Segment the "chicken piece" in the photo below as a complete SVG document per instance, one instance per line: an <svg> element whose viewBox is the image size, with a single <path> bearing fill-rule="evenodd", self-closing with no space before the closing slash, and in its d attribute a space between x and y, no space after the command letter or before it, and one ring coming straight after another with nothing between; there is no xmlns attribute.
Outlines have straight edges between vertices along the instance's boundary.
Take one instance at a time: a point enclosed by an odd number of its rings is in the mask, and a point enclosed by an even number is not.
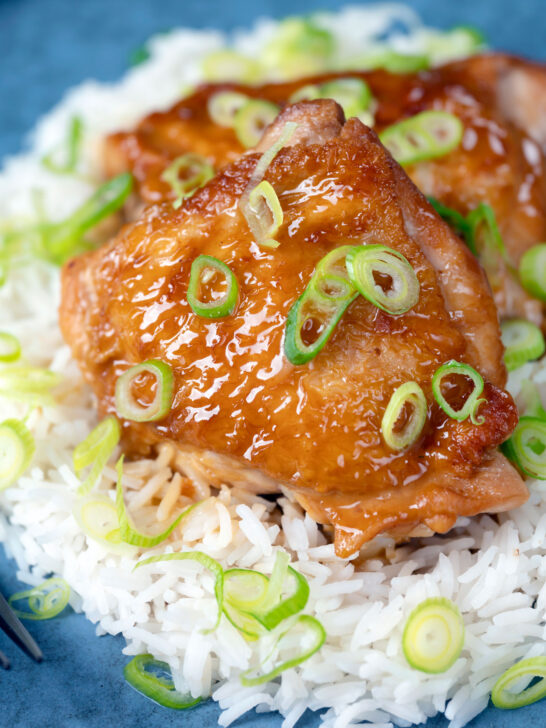
<svg viewBox="0 0 546 728"><path fill-rule="evenodd" d="M418 74L393 74L383 71L343 73L341 77L360 77L368 82L376 101L375 128L378 132L393 123L427 109L444 109L457 115L464 122L465 132L461 146L447 157L414 165L406 171L421 190L465 215L481 202L488 202L495 211L500 230L514 266L529 247L546 239L546 169L541 143L546 148L546 102L546 73L543 67L500 54L473 57ZM135 131L112 135L107 141L104 156L107 174L128 170L135 174L141 197L146 203L173 198L169 187L161 178L162 171L177 156L190 151L205 155L218 169L234 160L244 151L232 129L219 126L212 121L207 110L207 101L220 89L233 89L255 98L263 98L282 105L301 87L336 77L331 75L288 83L249 87L232 84L203 86L167 112L153 114L142 121ZM500 270L490 278L499 312L505 317L520 316L541 324L542 304L523 291L511 268L500 262Z"/></svg>
<svg viewBox="0 0 546 728"><path fill-rule="evenodd" d="M279 152L264 174L278 195L284 216L276 250L261 248L255 243L238 204L260 157L252 152L229 165L176 211L169 202L147 208L141 220L125 227L108 246L68 262L63 271L60 319L64 336L97 396L101 413L115 412L114 393L116 380L129 366L154 357L172 365L176 394L169 415L155 423L122 422L126 450L142 454L166 438L174 442L213 483L234 483L263 492L286 486L319 522L334 525L336 553L346 557L379 532L407 534L426 528L441 532L450 529L458 515L502 511L519 505L528 498L524 482L495 447L510 435L518 420L515 406L507 391L496 312L483 272L466 247L435 212L379 142L376 134L355 118L345 123L340 108L331 100L301 103L284 111L262 139L262 148L278 137L286 122L296 117L303 129ZM400 316L390 316L360 296L349 306L324 349L308 365L294 366L286 359L282 345L288 311L307 284L318 261L330 250L347 243L383 243L405 254L420 279L420 297L414 308ZM449 419L431 395L431 377L438 366L452 359L469 363L485 377L484 425ZM228 264L240 284L238 304L231 316L213 320L194 315L186 299L191 262L201 253L214 256ZM419 440L406 451L391 451L382 439L381 419L394 389L408 380L420 383L428 400L428 421ZM319 118L326 132L316 144L308 130Z"/></svg>

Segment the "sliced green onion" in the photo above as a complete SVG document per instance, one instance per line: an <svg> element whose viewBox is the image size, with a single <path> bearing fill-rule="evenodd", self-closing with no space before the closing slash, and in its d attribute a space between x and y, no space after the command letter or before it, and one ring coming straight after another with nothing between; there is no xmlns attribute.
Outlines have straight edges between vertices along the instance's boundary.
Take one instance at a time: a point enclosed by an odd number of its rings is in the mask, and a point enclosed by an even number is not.
<svg viewBox="0 0 546 728"><path fill-rule="evenodd" d="M221 565L217 561L206 554L197 551L191 552L180 552L149 557L137 563L135 569L149 564L167 561L190 560L195 561L212 572L215 577L215 584L214 588L215 596L218 607L218 615L216 623L210 630L206 630L206 632L211 632L218 626L222 615L224 598L223 594L224 584L224 572Z"/></svg>
<svg viewBox="0 0 546 728"><path fill-rule="evenodd" d="M140 65L146 61L150 58L150 52L148 49L146 44L144 44L132 50L129 55L129 62L130 66L134 67Z"/></svg>
<svg viewBox="0 0 546 728"><path fill-rule="evenodd" d="M70 594L70 587L64 579L53 577L48 579L38 586L27 590L18 592L12 595L8 600L16 615L21 618L33 620L47 620L55 617L63 611L69 602ZM27 609L24 611L16 607L18 602L24 602Z"/></svg>
<svg viewBox="0 0 546 728"><path fill-rule="evenodd" d="M479 256L483 266L489 276L493 275L498 268L498 261L499 257L512 269L513 267L504 242L497 225L495 213L490 205L482 202L468 214L467 219L470 229L468 244L471 251Z"/></svg>
<svg viewBox="0 0 546 728"><path fill-rule="evenodd" d="M77 252L86 232L122 206L132 190L133 180L131 173L123 173L101 185L87 201L82 205L66 220L48 225L41 226L40 231L44 248L43 252L50 261L60 264Z"/></svg>
<svg viewBox="0 0 546 728"><path fill-rule="evenodd" d="M248 569L235 568L224 572L224 598L223 611L230 622L250 641L256 640L266 632L265 628L250 612L257 609L265 602L269 584L269 578L260 572Z"/></svg>
<svg viewBox="0 0 546 728"><path fill-rule="evenodd" d="M402 640L403 651L406 659L411 666L424 672L434 674L444 672L452 666L461 653L464 643L465 628L458 606L446 598L429 598L424 601L413 610L409 616L404 629Z"/></svg>
<svg viewBox="0 0 546 728"><path fill-rule="evenodd" d="M269 583L271 587L271 591L266 596L262 607L251 613L266 629L271 630L275 628L281 622L303 610L307 603L309 596L309 586L307 580L298 572L291 567L288 567L288 575L290 575L295 583L295 588L292 594L281 601L276 605L268 609L269 603L268 599L273 600L273 594L279 583L275 581L275 574L273 573Z"/></svg>
<svg viewBox="0 0 546 728"><path fill-rule="evenodd" d="M116 506L107 495L95 493L89 496L78 499L73 509L73 514L82 531L89 537L99 543L110 551L118 553L126 553L131 550L128 545L122 542Z"/></svg>
<svg viewBox="0 0 546 728"><path fill-rule="evenodd" d="M252 83L259 80L261 73L261 67L258 62L231 49L221 49L212 52L207 55L203 61L202 68L204 79L209 82L226 81L239 81L245 83Z"/></svg>
<svg viewBox="0 0 546 728"><path fill-rule="evenodd" d="M491 693L491 699L495 707L503 709L513 709L523 707L536 702L546 697L546 657L541 656L521 660L506 671L496 682ZM524 680L526 687L518 690ZM533 678L542 678L534 684Z"/></svg>
<svg viewBox="0 0 546 728"><path fill-rule="evenodd" d="M157 660L150 654L141 654L134 657L124 668L124 676L126 681L137 691L163 707L179 710L193 707L201 701L201 697L193 698L190 692L181 693L176 690L168 664Z"/></svg>
<svg viewBox="0 0 546 728"><path fill-rule="evenodd" d="M199 255L192 263L187 293L187 299L190 306L197 315L208 318L219 318L231 315L235 308L237 302L239 287L236 277L226 264L214 257L206 255ZM219 295L214 293L211 288L219 283L226 289ZM211 300L203 300L203 290L205 286L209 286Z"/></svg>
<svg viewBox="0 0 546 728"><path fill-rule="evenodd" d="M258 245L262 247L276 249L280 244L274 239L283 221L283 212L277 195L272 185L267 180L263 180L251 190L244 208L243 213Z"/></svg>
<svg viewBox="0 0 546 728"><path fill-rule="evenodd" d="M60 148L48 154L42 158L42 164L50 171L59 174L70 174L76 171L83 135L83 123L80 117L74 116L70 121L66 143ZM61 161L57 160L60 155L64 157Z"/></svg>
<svg viewBox="0 0 546 728"><path fill-rule="evenodd" d="M335 100L343 109L346 118L357 116L362 112L368 110L372 101L371 89L363 79L348 77L334 80L317 85L306 85L299 89L290 97L289 102L294 103L303 100L310 99L329 98Z"/></svg>
<svg viewBox="0 0 546 728"><path fill-rule="evenodd" d="M430 65L428 56L424 54L403 54L392 50L379 48L377 49L356 57L349 63L352 68L363 70L363 69L370 70L382 68L392 73L411 73L427 69Z"/></svg>
<svg viewBox="0 0 546 728"><path fill-rule="evenodd" d="M123 467L123 456L121 456L116 466L117 474L116 499L116 510L119 527L120 539L125 543L135 546L147 548L151 548L159 544L168 538L173 531L185 517L199 505L199 503L194 503L183 510L165 530L158 534L151 536L138 531L132 522L125 506L122 483Z"/></svg>
<svg viewBox="0 0 546 728"><path fill-rule="evenodd" d="M276 141L262 154L251 176L248 184L241 197L241 201L247 197L250 193L259 183L263 178L266 171L275 157L288 142L297 128L298 125L294 122L287 122L284 126Z"/></svg>
<svg viewBox="0 0 546 728"><path fill-rule="evenodd" d="M437 369L432 379L432 390L436 401L442 409L449 417L458 421L463 421L470 417L472 423L476 425L481 425L485 421L483 416L477 416L478 409L486 400L480 397L484 388L484 381L482 376L474 369L469 365L452 360ZM467 397L463 405L460 409L456 410L449 404L442 392L442 380L446 377L461 376L468 380L469 378L473 385L472 391Z"/></svg>
<svg viewBox="0 0 546 728"><path fill-rule="evenodd" d="M397 451L406 449L416 441L421 433L427 418L427 402L423 391L417 382L411 381L403 384L397 388L391 396L382 418L381 429L385 443L392 449ZM406 418L401 429L397 429L396 425L402 416ZM407 413L408 407L410 411Z"/></svg>
<svg viewBox="0 0 546 728"><path fill-rule="evenodd" d="M354 246L347 254L346 263L350 280L357 290L369 301L374 305L392 315L399 315L408 311L418 302L420 289L417 277L411 265L403 255L394 249L381 245ZM388 283L388 289L384 290L383 286L377 281L378 277Z"/></svg>
<svg viewBox="0 0 546 728"><path fill-rule="evenodd" d="M10 419L0 423L0 491L5 489L11 485L23 474L30 464L35 451L34 439L25 424L21 421L14 419Z"/></svg>
<svg viewBox="0 0 546 728"><path fill-rule="evenodd" d="M0 362L4 362L6 363L15 361L21 356L21 346L19 340L12 334L5 332L0 332Z"/></svg>
<svg viewBox="0 0 546 728"><path fill-rule="evenodd" d="M520 261L519 268L519 273L522 285L533 296L542 301L546 301L546 243L542 243L534 246L525 252Z"/></svg>
<svg viewBox="0 0 546 728"><path fill-rule="evenodd" d="M110 415L95 427L92 431L75 449L73 455L74 470L79 477L83 469L91 465L91 469L87 477L78 490L78 494L85 494L92 490L98 482L104 468L120 439L121 431L118 421L114 416Z"/></svg>
<svg viewBox="0 0 546 728"><path fill-rule="evenodd" d="M508 371L513 371L529 361L539 358L543 355L546 348L544 337L540 329L534 324L523 319L513 319L501 323L502 341L505 347L504 360Z"/></svg>
<svg viewBox="0 0 546 728"><path fill-rule="evenodd" d="M274 649L282 649L282 640L286 637L288 642L294 642L294 633L300 630L304 630L297 641L301 644L306 644L302 652L291 659L287 660L265 674L252 677L252 670L247 671L241 675L241 683L245 686L251 686L260 685L270 681L286 670L294 667L306 661L320 649L326 640L326 632L318 620L308 615L300 615L294 622L291 627L279 636ZM271 660L271 654L265 662Z"/></svg>
<svg viewBox="0 0 546 728"><path fill-rule="evenodd" d="M255 147L260 140L266 127L273 122L279 112L279 107L269 101L253 99L248 101L236 112L233 122L233 127L240 143L246 148Z"/></svg>
<svg viewBox="0 0 546 728"><path fill-rule="evenodd" d="M264 48L261 55L264 65L273 70L276 76L283 78L300 77L313 74L325 70L331 66L336 44L334 36L327 30L310 18L290 17L280 22L271 38Z"/></svg>
<svg viewBox="0 0 546 728"><path fill-rule="evenodd" d="M411 164L444 156L458 147L462 139L464 128L462 123L458 117L445 111L424 111L412 117L397 123L387 128L379 135L381 141L400 164Z"/></svg>
<svg viewBox="0 0 546 728"><path fill-rule="evenodd" d="M502 444L501 448L505 455L520 468L521 471L530 477L546 481L546 421L538 417L522 416L509 440Z"/></svg>
<svg viewBox="0 0 546 728"><path fill-rule="evenodd" d="M285 333L284 348L287 359L293 364L298 365L306 363L315 357L326 344L340 319L349 305L358 294L349 279L345 268L345 258L354 246L342 246L328 253L319 263L306 289L293 305L288 314Z"/></svg>
<svg viewBox="0 0 546 728"><path fill-rule="evenodd" d="M55 404L50 391L61 383L61 376L49 370L30 366L11 366L0 369L0 396L25 402L34 405L50 405Z"/></svg>
<svg viewBox="0 0 546 728"><path fill-rule="evenodd" d="M160 420L166 416L170 411L174 395L174 379L171 366L157 359L151 359L131 367L117 379L115 389L115 398L116 410L119 417L137 422L147 422ZM155 381L155 393L152 401L148 404L144 405L138 402L132 391L135 381L143 374L151 375Z"/></svg>
<svg viewBox="0 0 546 728"><path fill-rule="evenodd" d="M219 125L225 127L232 127L237 113L249 100L249 97L244 94L233 91L219 91L211 96L208 100L207 107L209 115L214 122Z"/></svg>
<svg viewBox="0 0 546 728"><path fill-rule="evenodd" d="M469 247L474 255L477 255L477 251L473 247L473 241L471 238L471 226L466 217L457 211L443 204L434 197L429 196L427 199L436 212L459 234L463 236Z"/></svg>
<svg viewBox="0 0 546 728"><path fill-rule="evenodd" d="M478 29L472 26L457 26L447 31L427 30L422 33L426 52L431 62L436 65L459 58L463 58L485 50L487 46L483 33Z"/></svg>
<svg viewBox="0 0 546 728"><path fill-rule="evenodd" d="M196 191L205 185L208 181L214 177L214 169L207 159L200 155L193 153L189 153L178 157L165 169L161 176L162 180L170 185L176 199L173 203L174 209L178 209L181 205L184 199L191 197Z"/></svg>
<svg viewBox="0 0 546 728"><path fill-rule="evenodd" d="M535 383L530 380L523 380L521 383L520 395L522 402L522 406L520 410L522 414L546 420L546 411L543 407L540 393Z"/></svg>

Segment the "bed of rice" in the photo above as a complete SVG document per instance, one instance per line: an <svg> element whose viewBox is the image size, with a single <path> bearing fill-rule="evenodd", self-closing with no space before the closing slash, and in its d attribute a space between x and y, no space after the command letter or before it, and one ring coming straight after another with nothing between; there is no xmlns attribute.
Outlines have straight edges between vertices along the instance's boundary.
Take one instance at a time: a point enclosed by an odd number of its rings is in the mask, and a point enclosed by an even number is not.
<svg viewBox="0 0 546 728"><path fill-rule="evenodd" d="M223 710L220 723L225 726L250 709L281 712L283 728L292 728L306 709L324 710L323 723L330 728L344 728L365 723L380 728L418 724L439 712L445 713L451 728L462 726L486 707L495 678L517 659L544 654L546 591L546 529L545 492L537 482L530 482L531 499L524 507L498 518L461 519L448 536L422 539L396 549L387 547L388 561L371 558L364 562L339 559L316 524L285 496L276 504L225 485L213 489L192 462L166 444L155 459L126 464L124 479L128 505L142 528L168 523L174 513L192 500L205 500L169 542L148 553L197 548L229 567L235 565L271 572L276 550L287 549L296 568L309 579L311 594L306 611L322 621L328 636L324 647L302 666L285 672L277 682L252 688L241 687L239 673L260 661L260 644L247 642L225 618L215 632L206 634L203 629L214 624L216 613L212 576L192 562L158 564L132 572L140 552L130 546L125 554L112 553L83 534L72 514L79 482L72 469L72 450L97 423L92 397L61 338L57 323L58 271L38 262L16 269L0 292L0 328L18 335L29 363L50 367L63 375L57 406L33 411L28 422L38 449L31 468L17 484L0 494L0 539L17 561L20 580L37 585L51 572L63 576L74 589L71 605L97 624L97 633L124 634L127 656L149 651L170 664L177 687L217 700ZM84 119L86 130L84 167L94 175L97 143L103 133L135 123L148 110L170 106L185 85L197 81L202 55L226 42L221 33L180 30L151 42L152 58L114 85L85 82L39 123L29 153L7 161L0 177L0 220L33 216L33 189L43 189L45 210L51 219L62 218L91 192L91 182L51 174L40 165L39 158L63 138L68 120L75 112ZM466 633L464 652L448 672L429 676L409 667L401 651L401 635L406 616L423 598L440 595L456 601L465 619ZM394 40L401 48L417 44L421 29L409 10L391 7L379 10L347 9L328 20L347 52L361 47L367 38L379 36L394 17L411 25L410 38ZM235 34L235 45L252 53L272 29L273 23L264 20L251 32ZM517 395L521 379L530 378L546 390L546 366L526 365L511 378L510 389ZM115 472L111 465L105 472L99 489L113 496ZM1 419L22 415L22 406L1 400Z"/></svg>

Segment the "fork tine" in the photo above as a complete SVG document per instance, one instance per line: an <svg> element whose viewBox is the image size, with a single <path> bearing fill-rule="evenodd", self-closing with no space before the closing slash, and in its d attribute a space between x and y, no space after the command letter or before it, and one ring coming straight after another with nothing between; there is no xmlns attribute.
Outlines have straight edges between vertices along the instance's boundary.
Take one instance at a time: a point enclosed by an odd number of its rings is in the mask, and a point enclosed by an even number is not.
<svg viewBox="0 0 546 728"><path fill-rule="evenodd" d="M27 654L39 663L43 658L43 654L38 645L16 615L4 597L0 593L0 627L14 643L15 643Z"/></svg>

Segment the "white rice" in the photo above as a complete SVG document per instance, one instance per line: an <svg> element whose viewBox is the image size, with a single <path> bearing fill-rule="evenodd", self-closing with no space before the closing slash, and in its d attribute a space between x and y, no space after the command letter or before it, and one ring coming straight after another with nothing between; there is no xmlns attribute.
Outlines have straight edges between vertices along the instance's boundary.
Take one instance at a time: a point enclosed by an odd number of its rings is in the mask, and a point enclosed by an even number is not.
<svg viewBox="0 0 546 728"><path fill-rule="evenodd" d="M149 652L169 663L178 689L189 688L194 696L211 696L222 706L221 725L226 726L251 709L280 712L284 717L283 728L292 728L307 708L326 711L322 719L326 728L346 728L364 723L380 728L418 724L437 713L445 713L451 728L461 727L486 707L490 690L499 674L520 658L544 654L546 595L546 488L530 481L531 499L519 510L493 518L461 519L448 536L417 540L396 549L385 538L389 562L371 558L357 570L349 560L340 560L315 523L287 498L280 499L277 509L264 499L227 487L212 491L187 461L165 446L157 458L126 465L124 483L134 515L145 528L159 519L164 524L189 501L181 474L193 480L198 498L207 500L168 543L148 552L152 554L198 547L227 568L236 565L270 572L278 549L287 549L296 568L309 579L311 593L306 612L319 618L329 635L323 648L303 665L283 673L275 683L244 689L239 680L241 671L258 665L265 646L247 642L225 618L214 633L203 633L216 622L213 576L193 562L169 562L132 570L141 552L129 546L126 553L112 553L83 534L72 513L79 481L72 471L72 450L97 423L92 397L60 336L57 320L58 271L36 261L13 272L0 293L0 328L19 336L28 362L57 370L64 378L57 406L34 411L28 423L38 443L33 465L17 484L0 494L0 537L18 564L18 578L35 586L51 571L65 578L74 590L71 603L97 625L97 634L124 634L127 655ZM200 79L200 59L226 42L218 32L179 30L150 42L151 60L130 71L120 83L111 85L86 82L68 94L62 103L39 123L29 152L7 161L0 178L0 218L21 219L33 217L33 189L44 189L46 213L53 219L63 218L89 194L93 184L47 173L38 160L64 138L68 120L75 114L82 116L86 131L82 171L93 179L97 142L104 133L131 125L150 110L167 107L178 98L181 88ZM409 667L401 651L401 633L408 614L422 599L441 595L458 603L468 629L463 653L450 670L440 675L426 675ZM410 25L409 37L396 36L393 43L400 50L419 50L426 33L408 8L386 6L379 8L350 8L322 19L341 40L347 57L371 43L398 18ZM250 32L234 34L234 46L252 55L276 25L263 20ZM511 376L510 389L517 396L521 380L531 378L546 391L546 365L540 363L523 367ZM20 406L4 399L0 401L1 419L23 415ZM99 491L113 495L115 470L107 467Z"/></svg>

